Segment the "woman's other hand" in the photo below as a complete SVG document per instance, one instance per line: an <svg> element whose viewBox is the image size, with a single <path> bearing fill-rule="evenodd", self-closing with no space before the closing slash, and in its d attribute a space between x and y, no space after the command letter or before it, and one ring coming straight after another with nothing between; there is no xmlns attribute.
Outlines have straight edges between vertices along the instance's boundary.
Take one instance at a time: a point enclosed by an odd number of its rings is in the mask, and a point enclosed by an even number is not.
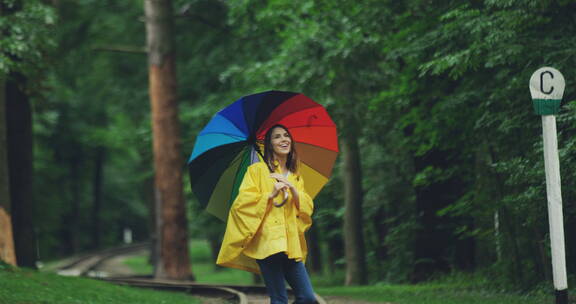
<svg viewBox="0 0 576 304"><path fill-rule="evenodd" d="M277 179L279 184L280 183L284 184L292 193L293 197L292 201L295 205L297 209L301 209L300 208L299 196L297 188L288 181L286 177L280 174L276 173L271 173L271 177Z"/></svg>
<svg viewBox="0 0 576 304"><path fill-rule="evenodd" d="M273 178L275 178L279 182L283 183L293 192L296 190L294 186L290 183L286 177L281 174L276 173L272 173L270 176Z"/></svg>
<svg viewBox="0 0 576 304"><path fill-rule="evenodd" d="M279 181L274 184L274 189L270 195L269 194L269 199L273 199L275 197L283 190L290 188L288 185L283 182Z"/></svg>

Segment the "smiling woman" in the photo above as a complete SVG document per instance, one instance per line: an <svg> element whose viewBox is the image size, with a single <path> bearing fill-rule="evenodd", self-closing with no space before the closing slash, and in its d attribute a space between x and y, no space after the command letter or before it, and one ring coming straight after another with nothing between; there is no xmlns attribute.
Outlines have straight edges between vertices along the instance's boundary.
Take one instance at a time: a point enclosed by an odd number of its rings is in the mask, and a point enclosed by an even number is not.
<svg viewBox="0 0 576 304"><path fill-rule="evenodd" d="M272 304L288 303L285 279L291 285L296 297L296 303L316 303L315 297L309 277L303 263L306 259L307 247L304 233L311 225L311 217L313 210L313 201L304 189L304 179L298 174L298 160L295 148L292 144L292 137L288 129L281 125L274 125L267 130L264 139L264 162L255 163L249 167L240 187L240 191L230 211L227 227L217 263L222 266L237 268L262 274ZM284 198L278 196L281 192L285 193Z"/></svg>
<svg viewBox="0 0 576 304"><path fill-rule="evenodd" d="M338 144L336 126L324 107L302 94L282 91L269 91L245 96L218 112L198 135L188 164L192 189L201 204L211 213L228 223L217 261L218 265L262 274L273 303L287 303L285 280L289 282L296 294L296 303L312 303L316 301L304 264L308 250L304 234L312 225L313 199L329 179L338 151Z"/></svg>

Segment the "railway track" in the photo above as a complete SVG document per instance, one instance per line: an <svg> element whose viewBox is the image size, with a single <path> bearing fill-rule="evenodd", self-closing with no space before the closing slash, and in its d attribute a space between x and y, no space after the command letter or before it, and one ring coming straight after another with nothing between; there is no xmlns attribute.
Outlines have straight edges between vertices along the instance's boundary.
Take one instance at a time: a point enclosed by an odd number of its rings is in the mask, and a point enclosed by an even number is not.
<svg viewBox="0 0 576 304"><path fill-rule="evenodd" d="M116 284L136 287L187 293L193 296L199 297L209 303L265 304L269 302L265 286L249 285L204 284L188 281L162 280L144 276L127 276L116 273L110 271L110 267L105 265L109 261L120 256L138 253L148 249L150 245L147 243L137 244L80 255L64 261L50 269L52 271L62 275L73 276L85 276L107 281ZM316 295L319 304L326 304L326 301L321 297ZM293 298L290 289L289 296ZM102 271L105 267L107 271Z"/></svg>
<svg viewBox="0 0 576 304"><path fill-rule="evenodd" d="M247 294L239 289L224 285L202 284L191 282L181 281L159 280L150 278L128 277L122 278L103 278L103 280L117 284L135 287L181 292L186 293L203 298L214 299L219 299L226 303L236 303L243 304L254 303L253 299ZM261 290L255 293L258 294L262 294Z"/></svg>
<svg viewBox="0 0 576 304"><path fill-rule="evenodd" d="M99 271L99 267L104 263L109 260L120 255L131 254L146 250L150 247L149 243L140 243L114 248L102 250L95 252L91 252L69 258L47 270L57 273L61 275L70 276L106 277L109 274Z"/></svg>

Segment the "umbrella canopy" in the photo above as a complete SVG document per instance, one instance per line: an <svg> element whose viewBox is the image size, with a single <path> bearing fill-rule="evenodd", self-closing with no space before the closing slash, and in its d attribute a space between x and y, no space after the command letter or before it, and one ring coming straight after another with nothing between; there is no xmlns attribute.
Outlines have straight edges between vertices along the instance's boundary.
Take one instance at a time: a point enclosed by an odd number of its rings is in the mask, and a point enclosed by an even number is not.
<svg viewBox="0 0 576 304"><path fill-rule="evenodd" d="M261 160L263 151L262 145L266 131L275 124L281 124L289 129L300 160L299 173L304 179L307 192L313 199L329 179L338 151L336 126L326 111L324 107L302 94L282 91L269 91L243 97L217 113L199 134L188 162L191 186L200 203L208 212L225 221L230 207L235 198L248 166Z"/></svg>

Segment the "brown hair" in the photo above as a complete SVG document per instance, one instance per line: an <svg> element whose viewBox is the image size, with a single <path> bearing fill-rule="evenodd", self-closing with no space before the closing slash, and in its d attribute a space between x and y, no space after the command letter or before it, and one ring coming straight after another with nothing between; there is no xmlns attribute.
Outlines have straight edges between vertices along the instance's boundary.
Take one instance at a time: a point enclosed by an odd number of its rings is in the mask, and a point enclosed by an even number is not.
<svg viewBox="0 0 576 304"><path fill-rule="evenodd" d="M278 128L278 127L284 129L288 134L291 140L290 151L287 157L286 168L292 173L297 173L298 167L298 156L295 148L295 144L294 139L289 131L284 125L276 124L268 129L265 135L264 142L264 161L267 165L270 171L272 172L276 169L276 165L274 162L274 156L272 144L271 142L272 138L271 139L273 129Z"/></svg>

